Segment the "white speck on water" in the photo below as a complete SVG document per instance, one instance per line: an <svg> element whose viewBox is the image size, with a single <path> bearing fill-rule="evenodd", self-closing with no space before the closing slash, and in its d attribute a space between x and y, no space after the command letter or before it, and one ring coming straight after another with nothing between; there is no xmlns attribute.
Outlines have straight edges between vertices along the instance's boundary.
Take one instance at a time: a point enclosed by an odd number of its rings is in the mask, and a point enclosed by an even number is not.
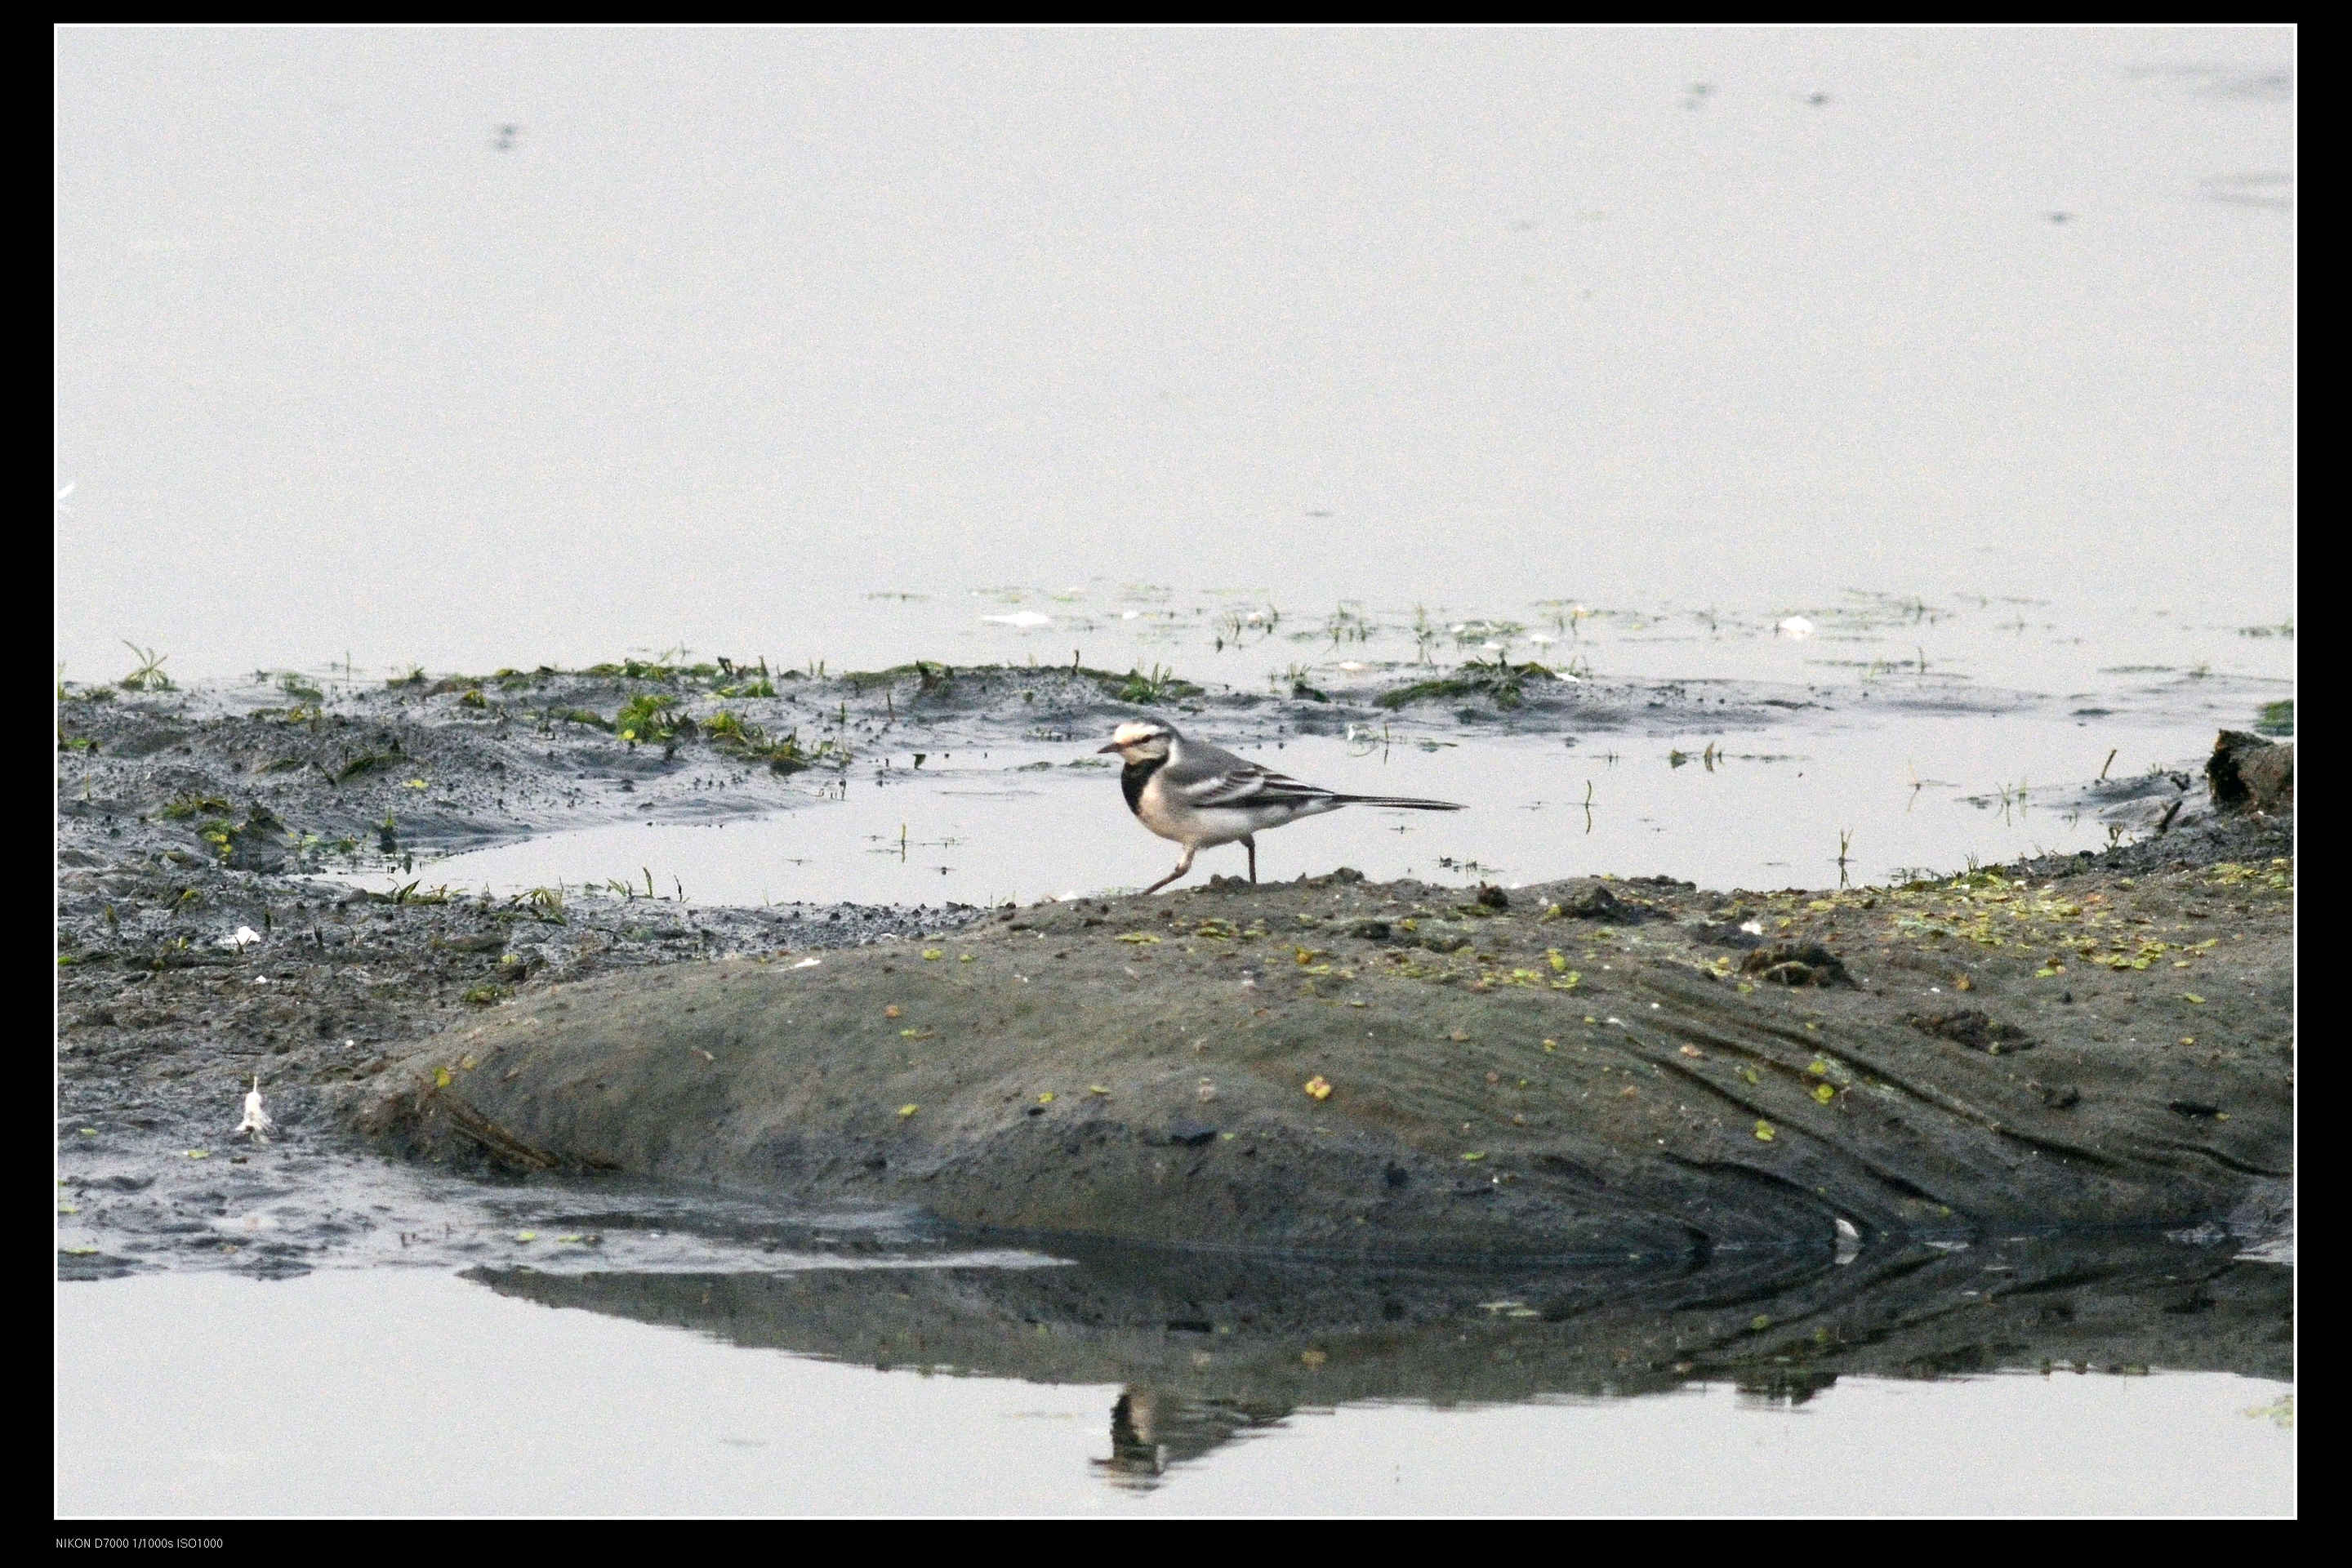
<svg viewBox="0 0 2352 1568"><path fill-rule="evenodd" d="M240 925L233 934L218 939L217 946L239 952L245 947L261 942L262 938L249 927Z"/></svg>
<svg viewBox="0 0 2352 1568"><path fill-rule="evenodd" d="M1036 611L1024 610L1006 615L981 616L984 623L1002 625L1022 629L1031 629L1050 624L1052 616Z"/></svg>
<svg viewBox="0 0 2352 1568"><path fill-rule="evenodd" d="M823 963L821 959L813 956L801 960L791 967L796 970L818 966Z"/></svg>
<svg viewBox="0 0 2352 1568"><path fill-rule="evenodd" d="M1778 634L1794 639L1801 639L1811 637L1816 629L1813 623L1804 616L1789 616L1777 623L1775 629Z"/></svg>

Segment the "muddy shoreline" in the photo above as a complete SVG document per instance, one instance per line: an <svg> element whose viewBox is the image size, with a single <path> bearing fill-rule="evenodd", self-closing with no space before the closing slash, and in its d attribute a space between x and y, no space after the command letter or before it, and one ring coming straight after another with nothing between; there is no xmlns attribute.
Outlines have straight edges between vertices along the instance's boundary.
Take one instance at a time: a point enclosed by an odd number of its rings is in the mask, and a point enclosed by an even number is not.
<svg viewBox="0 0 2352 1568"><path fill-rule="evenodd" d="M1401 673L1358 691L1260 697L1081 669L956 670L925 665L824 680L641 666L320 689L292 678L186 692L69 692L59 712L59 1138L68 1275L191 1262L281 1272L331 1255L378 1222L355 1210L226 1241L210 1223L239 1190L289 1193L367 1159L347 1128L469 1172L601 1170L926 1211L966 1226L1341 1251L1632 1250L1679 1256L1753 1245L1835 1246L1837 1218L1874 1237L2021 1224L2118 1225L2222 1217L2282 1188L2291 1163L2292 816L2218 816L2190 777L2085 789L2087 801L2167 831L2107 854L1978 874L1932 889L1765 894L1591 879L1514 891L1499 909L1448 889L1323 880L1011 910L694 906L632 891L501 900L361 893L313 875L341 853L389 860L604 819L692 820L762 813L886 735L968 746L1092 733L1150 702L1213 712L1222 734L1334 732L1356 723L1657 732L1767 721L1835 695L1698 683L1612 689L1520 672L1437 693ZM600 1020L546 1056L611 1075L617 1025L706 1069L761 1037L751 1021L816 978L840 1011L835 1092L734 1079L719 1091L661 1068L619 1121L579 1120L570 1077L477 1070L551 1005ZM268 1146L229 1138L242 1089L259 1074L279 1127ZM1152 1017L1117 1045L1074 1021L1078 1003ZM1023 1008L1018 1060L941 1044L971 1039ZM1887 1094L1882 1148L1836 1120ZM1229 1171L1167 1202L1168 1170ZM739 1112L763 1093L777 1113L755 1128Z"/></svg>

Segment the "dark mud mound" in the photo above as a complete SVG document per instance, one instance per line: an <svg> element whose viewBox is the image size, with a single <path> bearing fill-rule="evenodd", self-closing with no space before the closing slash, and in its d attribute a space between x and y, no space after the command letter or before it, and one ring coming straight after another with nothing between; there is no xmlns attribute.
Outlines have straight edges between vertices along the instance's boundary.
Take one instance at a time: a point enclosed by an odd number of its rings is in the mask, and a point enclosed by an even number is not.
<svg viewBox="0 0 2352 1568"><path fill-rule="evenodd" d="M1758 1395L1796 1404L1849 1376L1936 1377L2021 1368L2056 1371L2216 1370L2275 1380L2292 1377L2292 1271L2233 1258L2229 1246L2140 1237L2097 1240L2014 1237L1962 1248L1876 1248L1838 1263L1825 1247L1718 1257L1695 1268L1590 1260L1468 1270L1346 1266L1101 1245L1059 1247L1067 1267L821 1269L759 1274L551 1273L489 1268L472 1274L503 1295L707 1332L726 1341L884 1368L901 1366L1044 1382L1123 1384L1110 1415L1114 1461L1147 1477L1307 1405L1403 1397L1440 1404L1652 1394L1726 1379Z"/></svg>
<svg viewBox="0 0 2352 1568"><path fill-rule="evenodd" d="M449 1161L614 1170L811 1197L834 1194L910 1202L950 1222L1009 1230L1394 1256L1529 1252L1672 1257L1832 1238L1841 1219L1864 1238L2043 1226L2183 1223L2221 1215L2291 1167L2292 878L2286 858L2197 860L2179 841L2172 863L2136 877L2084 860L2042 880L1990 872L1895 889L1717 896L1669 882L1611 883L1612 920L1575 916L1589 882L1519 891L1501 910L1452 890L1333 878L1014 911L938 941L796 961L735 961L641 972L520 999L401 1058L346 1099L359 1126L390 1145ZM1751 974L1720 935L1756 932L1784 956ZM1978 1015L1956 1030L1911 1020Z"/></svg>

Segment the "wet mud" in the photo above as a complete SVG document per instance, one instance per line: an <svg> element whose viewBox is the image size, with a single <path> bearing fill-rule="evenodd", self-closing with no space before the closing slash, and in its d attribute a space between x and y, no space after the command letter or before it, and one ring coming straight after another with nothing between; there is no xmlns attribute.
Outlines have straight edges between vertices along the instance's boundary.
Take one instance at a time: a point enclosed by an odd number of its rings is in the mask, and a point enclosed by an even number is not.
<svg viewBox="0 0 2352 1568"><path fill-rule="evenodd" d="M1460 890L1334 879L1013 910L696 907L629 890L497 899L356 892L314 874L352 854L384 859L632 816L677 820L775 810L798 778L925 726L943 745L1092 734L1121 714L1217 706L1221 731L1307 732L1405 714L1439 699L1399 679L1355 696L1207 693L1105 671L910 668L823 680L650 667L317 689L296 681L71 699L60 705L58 1003L61 1269L69 1274L198 1262L283 1272L398 1237L428 1257L434 1196L383 1191L363 1138L467 1178L643 1177L793 1201L880 1205L999 1233L1251 1244L1347 1254L1625 1253L1680 1258L1835 1237L1962 1236L1989 1226L2167 1223L2224 1215L2290 1168L2292 831L2279 815L2213 816L2202 780L2095 805L2167 818L2161 834L2108 854L1895 889L1766 894L1591 879L1473 900ZM1486 691L1479 723L1713 727L1735 701L1767 718L1800 695L1534 682L1514 699ZM242 1094L257 1077L276 1123L268 1143L232 1135ZM270 1204L269 1235L225 1235L218 1221Z"/></svg>
<svg viewBox="0 0 2352 1568"><path fill-rule="evenodd" d="M1417 1256L1519 1250L1680 1256L1832 1237L1842 1220L1865 1237L1976 1234L1985 1226L2168 1225L2220 1216L2291 1169L2291 882L2283 856L2126 873L2097 865L1844 892L1711 893L1676 883L1578 881L1488 894L1333 877L1003 911L925 945L651 971L571 986L461 1026L390 1066L351 1097L361 1127L415 1154L910 1202L954 1224L1032 1232Z"/></svg>

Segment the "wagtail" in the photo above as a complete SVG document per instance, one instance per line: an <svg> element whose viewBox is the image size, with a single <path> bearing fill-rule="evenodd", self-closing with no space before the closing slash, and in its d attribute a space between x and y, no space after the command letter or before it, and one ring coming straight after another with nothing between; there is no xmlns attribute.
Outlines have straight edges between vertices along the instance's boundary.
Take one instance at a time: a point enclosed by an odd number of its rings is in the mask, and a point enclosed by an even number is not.
<svg viewBox="0 0 2352 1568"><path fill-rule="evenodd" d="M1101 752L1116 752L1123 759L1122 789L1131 811L1149 831L1184 846L1177 868L1142 891L1151 893L1188 873L1200 848L1238 842L1248 851L1250 881L1256 882L1255 833L1353 804L1441 812L1463 809L1459 805L1437 800L1339 794L1300 782L1214 745L1187 739L1164 723L1145 721L1121 723Z"/></svg>

